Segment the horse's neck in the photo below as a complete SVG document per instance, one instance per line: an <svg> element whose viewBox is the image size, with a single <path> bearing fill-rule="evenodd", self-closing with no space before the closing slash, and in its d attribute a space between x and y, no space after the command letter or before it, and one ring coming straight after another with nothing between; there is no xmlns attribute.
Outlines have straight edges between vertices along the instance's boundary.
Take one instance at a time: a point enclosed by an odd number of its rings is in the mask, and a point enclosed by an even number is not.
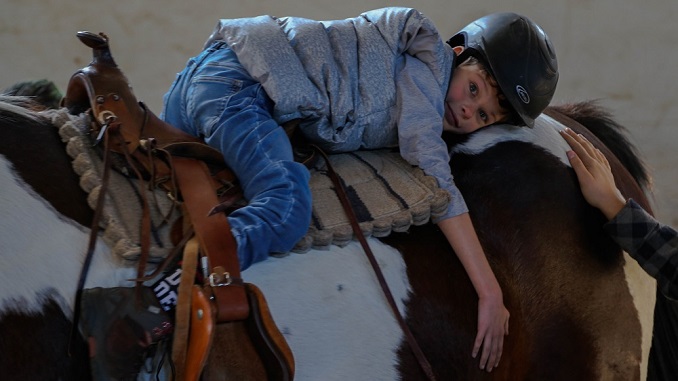
<svg viewBox="0 0 678 381"><path fill-rule="evenodd" d="M652 206L642 186L634 177L614 153L606 144L587 127L577 121L557 108L549 108L544 113L583 136L594 144L604 155L607 159L609 163L618 187L625 198L632 198L636 201L648 212L653 213Z"/></svg>

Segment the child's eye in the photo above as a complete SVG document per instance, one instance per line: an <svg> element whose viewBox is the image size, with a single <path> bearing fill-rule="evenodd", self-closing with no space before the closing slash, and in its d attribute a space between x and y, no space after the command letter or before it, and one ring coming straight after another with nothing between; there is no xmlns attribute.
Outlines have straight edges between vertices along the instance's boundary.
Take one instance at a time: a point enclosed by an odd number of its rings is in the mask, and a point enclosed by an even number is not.
<svg viewBox="0 0 678 381"><path fill-rule="evenodd" d="M484 112L484 110L479 110L479 115L484 123L488 121L488 117L487 113Z"/></svg>
<svg viewBox="0 0 678 381"><path fill-rule="evenodd" d="M470 91L472 95L476 95L478 90L477 85L473 82L471 82L469 88Z"/></svg>

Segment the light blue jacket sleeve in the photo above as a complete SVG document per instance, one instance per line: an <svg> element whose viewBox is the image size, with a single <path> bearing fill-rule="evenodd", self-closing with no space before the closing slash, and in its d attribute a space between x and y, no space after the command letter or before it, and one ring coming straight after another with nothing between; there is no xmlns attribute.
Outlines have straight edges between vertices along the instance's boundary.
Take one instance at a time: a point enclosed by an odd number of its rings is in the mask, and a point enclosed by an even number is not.
<svg viewBox="0 0 678 381"><path fill-rule="evenodd" d="M468 212L466 204L461 193L454 183L449 164L450 156L446 145L442 137L445 90L439 86L433 73L428 69L427 65L415 57L405 54L403 58L402 67L397 76L397 101L399 105L400 113L398 120L398 136L401 155L411 164L419 166L426 174L436 178L440 187L449 192L451 200L446 213L433 221L436 222Z"/></svg>

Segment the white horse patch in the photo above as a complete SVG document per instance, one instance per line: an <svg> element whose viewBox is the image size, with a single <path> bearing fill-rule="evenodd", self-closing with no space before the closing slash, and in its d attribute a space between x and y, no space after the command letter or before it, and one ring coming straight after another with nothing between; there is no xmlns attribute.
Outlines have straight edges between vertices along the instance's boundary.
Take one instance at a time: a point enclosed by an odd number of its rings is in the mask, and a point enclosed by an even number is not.
<svg viewBox="0 0 678 381"><path fill-rule="evenodd" d="M274 258L255 264L243 273L244 280L256 284L265 294L275 321L288 342L295 356L296 368L295 380L318 380L318 375L323 375L322 380L394 380L398 378L395 368L396 356L395 352L403 335L389 307L368 261L359 244L353 242L343 248L334 247L331 251L312 251L305 254L292 254L283 258ZM409 290L404 261L398 252L372 238L370 244L401 312Z"/></svg>

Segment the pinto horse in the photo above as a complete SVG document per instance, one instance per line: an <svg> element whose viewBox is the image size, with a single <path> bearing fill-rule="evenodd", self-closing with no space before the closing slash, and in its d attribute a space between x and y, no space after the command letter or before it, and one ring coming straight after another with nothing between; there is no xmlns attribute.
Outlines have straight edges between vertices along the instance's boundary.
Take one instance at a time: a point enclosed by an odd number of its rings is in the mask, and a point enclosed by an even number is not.
<svg viewBox="0 0 678 381"><path fill-rule="evenodd" d="M604 151L620 159L624 189L635 189L634 198L645 197L638 189L648 181L641 162L614 122L589 103L574 107L554 109L538 119L534 130L495 125L463 138L450 137L453 175L465 196L483 248L503 290L505 303L512 315L500 365L490 373L478 370L478 361L470 356L476 330L477 296L462 266L437 228L431 224L411 228L408 233L395 233L384 239L368 238L400 309L439 380L641 380L647 373L656 285L602 232L603 216L584 201L565 155L567 146L556 130L578 124L565 113L581 120L613 150ZM73 298L93 215L56 130L41 114L10 102L11 97L0 102L0 256L0 373L5 380L90 380L87 346L81 336L69 356L67 348L73 313ZM243 279L257 285L266 294L273 317L295 354L297 380L421 380L425 379L384 298L359 245L351 244L266 260L243 272ZM136 271L109 255L110 249L101 241L97 246L86 287L131 286ZM157 375L170 379L166 371Z"/></svg>

